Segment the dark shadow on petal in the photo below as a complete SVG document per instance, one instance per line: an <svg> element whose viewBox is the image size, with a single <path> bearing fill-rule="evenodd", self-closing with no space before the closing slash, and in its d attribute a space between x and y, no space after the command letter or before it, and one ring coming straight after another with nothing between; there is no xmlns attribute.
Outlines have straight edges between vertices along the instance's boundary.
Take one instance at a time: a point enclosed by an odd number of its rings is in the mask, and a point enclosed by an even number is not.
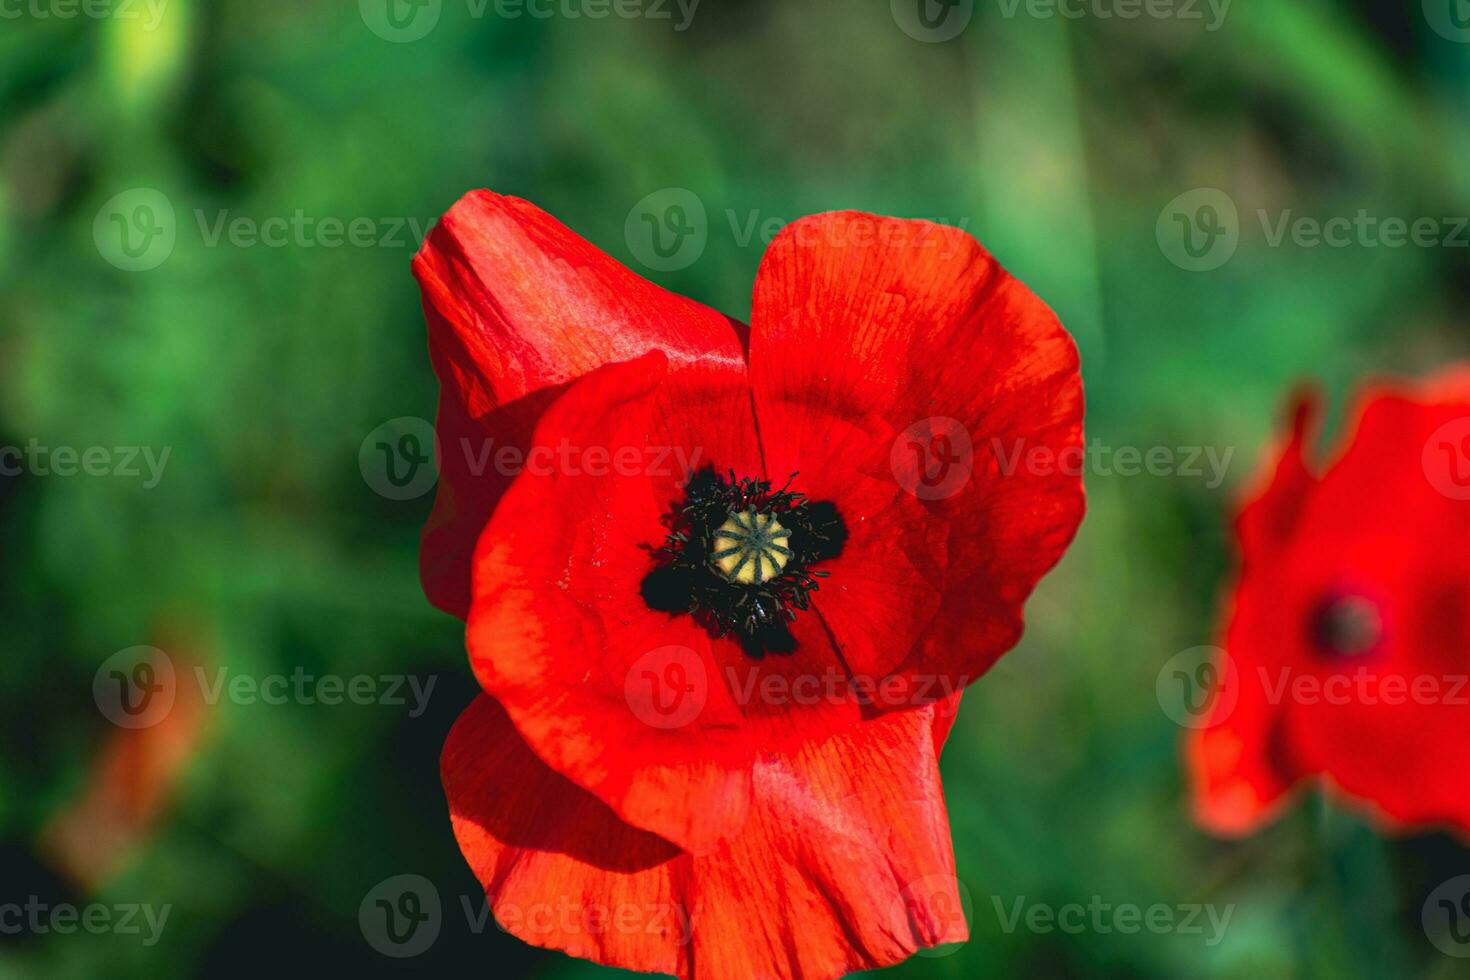
<svg viewBox="0 0 1470 980"><path fill-rule="evenodd" d="M452 813L476 824L510 849L503 853L492 888L515 860L514 848L560 853L605 871L634 872L651 868L681 855L683 851L662 838L626 824L600 799L550 768L529 749L498 702L484 694L465 710L445 745L441 770Z"/></svg>

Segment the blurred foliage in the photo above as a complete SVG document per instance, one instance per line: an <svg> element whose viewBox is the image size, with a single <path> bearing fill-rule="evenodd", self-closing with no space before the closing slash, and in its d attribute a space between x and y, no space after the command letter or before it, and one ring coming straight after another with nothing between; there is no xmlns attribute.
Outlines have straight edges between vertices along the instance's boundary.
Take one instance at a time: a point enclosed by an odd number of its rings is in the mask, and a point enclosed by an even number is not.
<svg viewBox="0 0 1470 980"><path fill-rule="evenodd" d="M1470 48L1436 35L1417 9L1274 0L1235 3L1219 31L1181 20L1036 19L984 2L958 39L933 45L907 36L880 1L707 2L685 32L662 20L470 16L476 6L445 0L439 26L414 43L390 43L367 28L356 4L167 0L160 20L19 15L0 23L0 445L172 447L164 480L25 476L0 483L4 631L0 692L0 899L66 889L46 875L35 842L51 814L80 791L107 726L92 700L93 672L111 653L181 629L199 660L240 673L413 674L438 680L429 710L219 704L168 818L92 900L173 905L164 943L148 949L130 935L0 938L0 977L149 977L476 971L577 979L611 973L466 926L459 902L480 900L450 836L437 778L438 745L473 692L457 624L426 606L416 580L417 534L432 498L387 501L364 483L355 458L366 435L389 418L432 415L436 396L410 264L414 234L374 247L238 247L209 238L217 218L363 218L424 228L467 189L484 186L530 199L652 279L743 318L764 241L747 224L845 207L962 223L1057 309L1083 346L1091 437L1111 446L1210 446L1234 451L1227 480L1090 475L1091 512L1073 551L1031 603L1026 640L969 694L944 762L960 874L974 898L975 939L948 957L915 959L891 974L904 976L1246 977L1456 975L1417 930L1418 901L1464 855L1436 839L1390 842L1312 798L1246 842L1214 843L1189 825L1177 765L1179 731L1157 705L1154 678L1171 655L1211 640L1231 561L1225 520L1296 382L1315 378L1339 404L1366 374L1424 371L1464 353L1467 249L1270 246L1254 214L1469 215ZM1112 903L1234 903L1234 919L1218 946L1195 935L1005 932L995 902L1087 903L1095 894ZM381 879L408 871L436 881L448 908L445 933L430 953L404 964L374 954L358 931L358 902ZM1241 207L1241 248L1226 266L1204 275L1171 265L1155 240L1155 221L1168 201L1194 187L1220 187ZM661 187L690 188L710 210L703 258L676 273L645 271L623 235L630 208ZM133 187L161 190L177 211L177 246L158 268L128 273L103 260L93 232L100 209Z"/></svg>

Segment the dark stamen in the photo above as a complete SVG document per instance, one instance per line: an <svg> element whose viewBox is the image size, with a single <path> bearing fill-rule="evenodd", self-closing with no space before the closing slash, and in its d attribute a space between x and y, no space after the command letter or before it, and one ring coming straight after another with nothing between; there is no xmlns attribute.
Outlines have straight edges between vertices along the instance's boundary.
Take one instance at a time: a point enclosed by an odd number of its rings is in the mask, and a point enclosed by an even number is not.
<svg viewBox="0 0 1470 980"><path fill-rule="evenodd" d="M710 466L692 476L683 500L668 518L670 530L663 546L655 552L656 564L641 583L641 593L649 607L666 613L689 613L715 637L733 636L750 657L793 653L796 643L788 624L810 606L810 597L828 572L811 569L814 564L840 556L849 532L834 502L808 500L804 494L790 490L790 479L777 491L768 480L718 476Z"/></svg>
<svg viewBox="0 0 1470 980"><path fill-rule="evenodd" d="M1311 639L1320 651L1333 658L1356 657L1369 653L1379 645L1384 629L1377 605L1362 596L1346 595L1329 598L1319 605L1311 620L1310 629Z"/></svg>

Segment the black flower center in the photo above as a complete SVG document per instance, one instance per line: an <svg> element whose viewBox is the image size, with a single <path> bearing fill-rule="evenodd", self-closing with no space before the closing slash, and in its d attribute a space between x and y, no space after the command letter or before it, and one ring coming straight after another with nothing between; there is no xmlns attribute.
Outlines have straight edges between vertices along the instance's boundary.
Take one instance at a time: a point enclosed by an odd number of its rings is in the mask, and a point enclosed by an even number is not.
<svg viewBox="0 0 1470 980"><path fill-rule="evenodd" d="M812 566L840 555L849 533L834 503L810 500L786 486L774 491L769 480L717 475L710 466L692 476L683 497L666 519L670 529L665 542L655 553L655 565L642 581L641 592L651 609L692 616L715 637L732 636L751 657L794 652L796 643L788 624L810 606L810 595L828 573Z"/></svg>
<svg viewBox="0 0 1470 980"><path fill-rule="evenodd" d="M1319 604L1310 623L1311 640L1320 652L1333 659L1359 657L1375 650L1383 637L1383 622L1377 605L1368 599L1357 595L1340 595L1328 598Z"/></svg>

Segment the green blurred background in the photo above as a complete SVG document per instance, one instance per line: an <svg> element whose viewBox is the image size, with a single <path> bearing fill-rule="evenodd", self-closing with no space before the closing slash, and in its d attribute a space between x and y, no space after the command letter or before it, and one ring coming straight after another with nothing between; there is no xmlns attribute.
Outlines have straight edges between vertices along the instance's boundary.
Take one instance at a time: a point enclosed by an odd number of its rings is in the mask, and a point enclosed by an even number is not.
<svg viewBox="0 0 1470 980"><path fill-rule="evenodd" d="M704 0L693 12L648 0L637 17L592 16L597 0L565 0L545 19L469 0L296 3L262 0L0 0L0 446L170 447L162 479L26 473L0 481L0 900L172 906L158 944L120 933L0 935L0 977L500 975L588 979L612 972L529 948L464 914L482 899L451 838L436 769L444 733L474 694L458 624L428 607L417 584L417 537L433 494L389 500L358 465L363 442L388 419L433 417L436 394L410 260L424 229L469 188L525 196L652 280L744 318L769 221L843 207L962 223L1057 310L1083 348L1091 438L1109 447L1207 447L1233 454L1223 484L1204 476L1088 473L1091 509L1076 546L1031 602L1025 641L969 693L944 761L960 876L973 897L974 939L949 955L914 959L891 976L1262 977L1468 975L1426 941L1418 916L1427 889L1470 866L1463 852L1437 837L1384 841L1359 819L1311 796L1247 842L1214 842L1190 826L1177 760L1180 731L1155 692L1160 669L1180 652L1212 641L1231 558L1225 522L1295 382L1315 377L1338 406L1367 374L1426 371L1464 353L1470 234L1431 246L1273 244L1258 216L1446 218L1470 213L1470 44L1459 0L1400 6L1287 0L1188 5L1169 16L1066 18L1000 0L918 10L918 0ZM109 656L143 643L232 674L409 675L436 687L417 718L404 706L217 703L206 710L166 806L84 883L60 869L47 829L92 788L114 728L97 708L92 681ZM1086 903L1233 906L1222 942L1206 934L1006 931L996 905ZM402 961L378 954L359 927L359 904L382 880L423 874L444 900L443 930L430 950ZM1238 248L1191 270L1168 238L1180 194L1217 188L1237 210ZM698 255L664 263L637 235L641 215L694 198ZM213 235L220 223L300 216L316 229L274 244ZM115 232L162 196L174 229L131 255ZM326 221L369 221L371 242L331 246Z"/></svg>

